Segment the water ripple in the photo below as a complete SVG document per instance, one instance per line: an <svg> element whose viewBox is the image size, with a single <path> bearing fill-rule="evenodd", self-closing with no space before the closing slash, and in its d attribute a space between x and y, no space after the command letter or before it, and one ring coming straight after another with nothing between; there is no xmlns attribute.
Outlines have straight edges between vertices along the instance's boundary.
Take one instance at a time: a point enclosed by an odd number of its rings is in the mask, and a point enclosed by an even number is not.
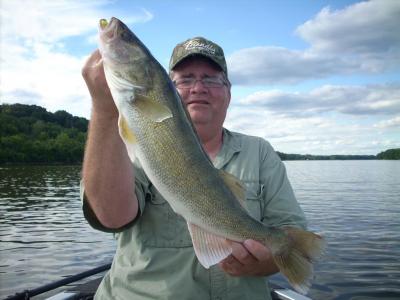
<svg viewBox="0 0 400 300"><path fill-rule="evenodd" d="M313 299L344 300L377 299L400 299L400 182L400 161L294 161L285 163L289 177L297 197L307 217L310 229L323 234L327 241L326 256L315 266L315 278L309 294ZM0 221L0 295L5 296L22 290L36 287L75 273L89 269L110 261L115 250L115 241L112 235L93 230L83 218L79 198L79 184L80 168L75 166L37 167L0 167L0 213L2 217ZM284 286L288 286L282 275L274 275L273 279Z"/></svg>
<svg viewBox="0 0 400 300"><path fill-rule="evenodd" d="M37 167L24 167L8 167L0 169L0 188L1 206L0 233L1 241L0 254L0 296L6 296L27 289L34 288L69 275L90 269L111 261L115 248L115 241L112 235L93 230L84 219L82 215L79 197L79 178L80 168L75 166Z"/></svg>

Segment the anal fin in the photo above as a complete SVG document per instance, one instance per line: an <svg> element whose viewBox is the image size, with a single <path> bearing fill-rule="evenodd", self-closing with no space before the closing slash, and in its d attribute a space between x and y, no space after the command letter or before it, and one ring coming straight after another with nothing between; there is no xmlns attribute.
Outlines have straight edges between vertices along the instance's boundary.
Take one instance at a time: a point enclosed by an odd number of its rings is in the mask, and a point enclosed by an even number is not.
<svg viewBox="0 0 400 300"><path fill-rule="evenodd" d="M216 264L228 256L232 253L232 249L230 243L224 238L213 234L208 232L196 225L188 222L188 228L191 236L194 249L196 255L200 263L207 269L211 266Z"/></svg>

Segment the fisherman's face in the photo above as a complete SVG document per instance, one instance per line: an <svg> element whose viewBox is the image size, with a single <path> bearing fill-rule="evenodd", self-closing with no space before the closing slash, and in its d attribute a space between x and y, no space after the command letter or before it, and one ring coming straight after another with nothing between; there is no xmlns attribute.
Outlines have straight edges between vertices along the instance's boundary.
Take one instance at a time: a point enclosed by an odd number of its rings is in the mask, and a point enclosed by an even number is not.
<svg viewBox="0 0 400 300"><path fill-rule="evenodd" d="M186 59L177 66L176 66L172 75L172 80L176 82L177 81L184 78L193 78L197 80L191 88L181 88L177 85L177 89L188 111L195 126L210 125L217 127L222 127L230 101L230 88L226 83L218 87L206 87L200 79L208 78L215 79L219 79L224 82L223 72L216 66L207 59L195 57Z"/></svg>

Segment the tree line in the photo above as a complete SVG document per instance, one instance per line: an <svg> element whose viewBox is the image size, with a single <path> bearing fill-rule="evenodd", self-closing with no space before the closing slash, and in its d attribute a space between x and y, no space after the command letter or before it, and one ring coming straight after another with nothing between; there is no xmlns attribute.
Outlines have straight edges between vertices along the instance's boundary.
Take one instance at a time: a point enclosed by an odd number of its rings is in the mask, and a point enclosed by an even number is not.
<svg viewBox="0 0 400 300"><path fill-rule="evenodd" d="M79 164L82 162L85 143L87 134L88 120L84 118L73 116L65 111L61 110L54 113L48 112L45 108L35 105L13 104L2 104L0 107L0 164L17 164L21 163L44 164ZM400 148L396 149L390 149L375 155L313 155L289 154L277 152L282 160L349 160L382 159L400 159Z"/></svg>
<svg viewBox="0 0 400 300"><path fill-rule="evenodd" d="M312 155L308 154L304 155L300 154L289 154L283 153L276 151L282 160L375 160L379 159L388 160L400 160L400 148L396 148L394 149L389 149L385 151L381 152L376 155Z"/></svg>
<svg viewBox="0 0 400 300"><path fill-rule="evenodd" d="M48 164L58 163L61 164L72 164L81 163L83 158L83 154L87 133L88 121L84 118L73 116L67 112L62 110L53 113L49 112L44 108L34 105L12 104L2 104L0 107L0 164L15 164L19 163Z"/></svg>
<svg viewBox="0 0 400 300"><path fill-rule="evenodd" d="M306 155L298 154L287 154L279 152L277 152L281 159L282 160L372 160L377 159L377 156L373 155L316 155L304 154Z"/></svg>

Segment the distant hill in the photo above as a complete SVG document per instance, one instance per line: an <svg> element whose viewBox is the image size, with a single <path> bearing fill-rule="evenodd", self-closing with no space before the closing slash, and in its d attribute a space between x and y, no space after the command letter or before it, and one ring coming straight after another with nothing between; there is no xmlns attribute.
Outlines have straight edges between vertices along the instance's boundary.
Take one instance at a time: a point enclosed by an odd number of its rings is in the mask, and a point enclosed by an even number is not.
<svg viewBox="0 0 400 300"><path fill-rule="evenodd" d="M400 160L400 148L396 148L394 149L389 149L383 152L380 152L378 155L377 153L377 158L379 159L396 160Z"/></svg>
<svg viewBox="0 0 400 300"><path fill-rule="evenodd" d="M87 134L88 120L84 118L73 116L67 112L62 110L54 113L48 112L45 108L35 105L13 104L2 104L0 107L0 164L18 164L22 163L33 164L76 164L82 162L85 143ZM400 159L400 149L390 149L376 155L330 155L326 156L320 155L316 155L286 154L281 152L277 152L282 160L355 160L378 159Z"/></svg>
<svg viewBox="0 0 400 300"><path fill-rule="evenodd" d="M83 156L83 152L87 133L88 121L84 118L73 116L65 111L59 111L52 113L41 107L35 105L11 104L2 104L0 107L0 164L29 163L42 163L50 164L54 163L67 164L81 163Z"/></svg>

